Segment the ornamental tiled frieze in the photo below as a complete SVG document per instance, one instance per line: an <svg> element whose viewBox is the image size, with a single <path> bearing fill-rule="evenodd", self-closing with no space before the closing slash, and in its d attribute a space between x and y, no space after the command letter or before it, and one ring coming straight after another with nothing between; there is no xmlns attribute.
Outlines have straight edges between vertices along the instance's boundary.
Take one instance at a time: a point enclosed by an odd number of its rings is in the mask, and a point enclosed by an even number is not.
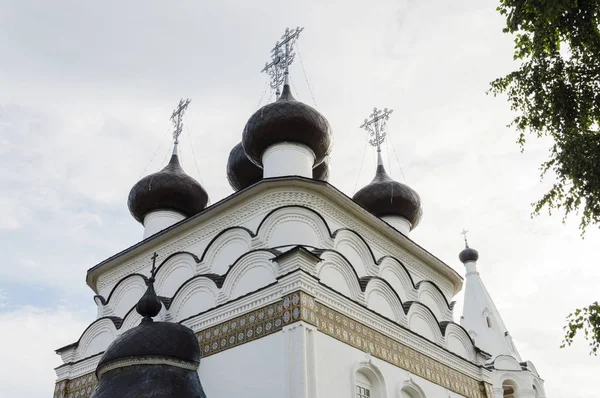
<svg viewBox="0 0 600 398"><path fill-rule="evenodd" d="M302 294L302 303L306 302L306 307L302 307L302 319L316 326L319 331L369 354L421 377L454 392L470 398L492 398L490 385L470 377L423 354L398 342L393 339L334 310L315 301L312 297Z"/></svg>
<svg viewBox="0 0 600 398"><path fill-rule="evenodd" d="M89 398L97 385L97 379L95 373L93 372L73 379L61 381L56 384L53 397L56 398Z"/></svg>
<svg viewBox="0 0 600 398"><path fill-rule="evenodd" d="M295 292L285 296L276 302L210 327L196 333L202 357L207 357L272 334L282 330L284 326L300 321L304 321L317 327L318 331L412 373L463 396L471 398L489 398L493 397L490 385L470 377L415 350L318 302L311 296L303 292ZM55 389L54 398L89 398L97 383L95 373L90 373L75 379L58 382Z"/></svg>

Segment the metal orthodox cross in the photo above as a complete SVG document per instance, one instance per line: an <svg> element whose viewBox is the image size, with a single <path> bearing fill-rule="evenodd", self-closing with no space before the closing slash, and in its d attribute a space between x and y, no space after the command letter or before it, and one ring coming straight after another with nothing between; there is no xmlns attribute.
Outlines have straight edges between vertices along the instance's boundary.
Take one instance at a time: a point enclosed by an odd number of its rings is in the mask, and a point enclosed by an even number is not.
<svg viewBox="0 0 600 398"><path fill-rule="evenodd" d="M151 271L151 277L154 278L156 271L156 260L158 257L158 255L155 251L153 255L151 258L153 261L153 263Z"/></svg>
<svg viewBox="0 0 600 398"><path fill-rule="evenodd" d="M463 235L466 247L468 247L467 236L468 231L467 230L463 228L463 229L460 234Z"/></svg>
<svg viewBox="0 0 600 398"><path fill-rule="evenodd" d="M370 138L369 142L371 146L376 146L378 152L382 152L380 146L384 142L386 135L385 128L390 115L394 111L386 108L382 111L375 108L369 118L364 120L364 123L359 127L366 130L369 134Z"/></svg>
<svg viewBox="0 0 600 398"><path fill-rule="evenodd" d="M185 100L182 98L179 103L177 107L174 111L170 119L174 126L173 138L175 144L178 144L178 139L182 131L183 126L182 119L185 112L188 106L191 101L189 98Z"/></svg>
<svg viewBox="0 0 600 398"><path fill-rule="evenodd" d="M289 67L292 63L295 57L295 53L293 50L293 46L295 42L304 28L297 27L296 29L292 29L286 28L284 35L281 37L281 41L276 43L275 47L271 51L271 63L267 62L261 72L265 72L269 75L271 80L270 84L271 88L275 89L278 97L280 93L278 88L284 83L287 78Z"/></svg>

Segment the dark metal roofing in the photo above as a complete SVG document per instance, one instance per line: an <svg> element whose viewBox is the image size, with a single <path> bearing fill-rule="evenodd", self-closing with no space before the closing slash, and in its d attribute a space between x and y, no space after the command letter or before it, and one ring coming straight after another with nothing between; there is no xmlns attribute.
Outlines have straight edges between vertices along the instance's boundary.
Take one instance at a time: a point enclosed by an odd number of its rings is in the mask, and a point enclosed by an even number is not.
<svg viewBox="0 0 600 398"><path fill-rule="evenodd" d="M146 215L153 211L160 210L172 210L189 217L199 213L205 208L208 202L208 195L204 188L194 179L185 173L179 163L178 156L174 154L165 168L158 172L142 178L131 190L128 199L128 206L132 215L138 222L142 223Z"/></svg>
<svg viewBox="0 0 600 398"><path fill-rule="evenodd" d="M459 254L459 258L462 263L467 263L465 262L473 261L474 262L478 260L479 256L478 251L474 249L467 246L466 248L462 250Z"/></svg>
<svg viewBox="0 0 600 398"><path fill-rule="evenodd" d="M374 178L370 183L358 191L352 198L355 202L370 212L378 217L393 215L403 217L411 223L411 229L414 229L418 224L422 215L422 208L420 196L413 189L406 185L392 179L386 172L383 166L379 164Z"/></svg>
<svg viewBox="0 0 600 398"><path fill-rule="evenodd" d="M308 105L296 100L291 93L289 85L285 85L282 93L278 100L262 107L251 116L244 129L242 143L244 149L248 157L257 165L262 165L262 156L265 150L274 144L288 142L303 144L309 147L315 153L315 165L319 165L330 152L332 147L332 131L327 119L316 110Z"/></svg>
<svg viewBox="0 0 600 398"><path fill-rule="evenodd" d="M140 325L126 331L108 347L98 365L98 370L109 364L118 360L139 357L146 357L172 359L196 364L200 363L200 349L193 331L187 327L178 323L164 322L142 321Z"/></svg>
<svg viewBox="0 0 600 398"><path fill-rule="evenodd" d="M248 187L259 181L263 178L263 172L262 168L253 163L247 156L240 141L231 151L228 159L227 168L227 177L230 185L234 191L238 191ZM329 157L326 157L321 164L313 168L313 179L328 181L330 172L329 163Z"/></svg>
<svg viewBox="0 0 600 398"><path fill-rule="evenodd" d="M112 370L102 375L98 385L91 398L106 398L125 397L148 398L170 398L174 397L189 398L207 398L203 389L197 371L172 366L158 365L145 365L140 364Z"/></svg>

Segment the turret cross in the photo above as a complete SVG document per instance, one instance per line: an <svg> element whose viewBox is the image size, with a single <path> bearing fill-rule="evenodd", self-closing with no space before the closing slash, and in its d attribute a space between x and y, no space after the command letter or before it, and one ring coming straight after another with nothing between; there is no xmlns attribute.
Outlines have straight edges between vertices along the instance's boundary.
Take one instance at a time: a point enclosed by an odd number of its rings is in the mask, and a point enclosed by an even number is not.
<svg viewBox="0 0 600 398"><path fill-rule="evenodd" d="M296 29L292 29L286 28L284 35L281 38L281 42L278 41L275 46L271 51L271 63L267 62L261 72L267 73L271 78L270 87L276 90L276 95L279 96L280 91L279 87L287 81L289 72L289 67L295 59L295 53L293 50L293 46L295 42L304 28L297 27Z"/></svg>
<svg viewBox="0 0 600 398"><path fill-rule="evenodd" d="M174 125L174 129L173 134L174 144L177 145L178 143L178 139L182 131L183 126L182 119L185 112L188 106L191 101L189 98L185 100L182 98L179 103L177 107L174 111L170 119Z"/></svg>
<svg viewBox="0 0 600 398"><path fill-rule="evenodd" d="M377 147L377 152L381 152L380 146L384 141L387 134L385 130L388 118L393 111L394 110L385 108L383 111L376 108L374 108L372 113L369 118L364 120L364 123L359 127L364 129L368 132L371 137L369 141L370 145Z"/></svg>
<svg viewBox="0 0 600 398"><path fill-rule="evenodd" d="M465 246L468 247L467 234L470 231L467 231L467 230L463 228L463 229L460 234L463 235L465 243Z"/></svg>

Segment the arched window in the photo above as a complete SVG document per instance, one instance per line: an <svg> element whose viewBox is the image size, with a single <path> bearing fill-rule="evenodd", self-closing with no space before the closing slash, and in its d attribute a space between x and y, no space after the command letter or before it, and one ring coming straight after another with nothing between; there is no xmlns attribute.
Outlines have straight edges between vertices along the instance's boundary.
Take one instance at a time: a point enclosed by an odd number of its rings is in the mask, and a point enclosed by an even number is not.
<svg viewBox="0 0 600 398"><path fill-rule="evenodd" d="M490 317L488 316L486 316L486 321L488 328L491 328L492 326L492 322Z"/></svg>
<svg viewBox="0 0 600 398"><path fill-rule="evenodd" d="M413 390L415 389L404 387L401 391L400 397L403 398L421 398L417 391Z"/></svg>
<svg viewBox="0 0 600 398"><path fill-rule="evenodd" d="M354 384L355 398L386 398L385 386L382 374L377 367L375 367L369 358L367 361L359 363L355 369L353 377Z"/></svg>
<svg viewBox="0 0 600 398"><path fill-rule="evenodd" d="M503 397L506 398L514 398L516 397L517 387L516 383L512 380L505 380L502 385L503 389Z"/></svg>
<svg viewBox="0 0 600 398"><path fill-rule="evenodd" d="M405 381L402 386L400 390L400 398L426 398L422 390L414 381L410 376L409 380Z"/></svg>
<svg viewBox="0 0 600 398"><path fill-rule="evenodd" d="M370 398L374 395L372 395L373 386L371 382L367 376L363 372L359 371L356 375L356 381L355 385L356 391L356 398Z"/></svg>

